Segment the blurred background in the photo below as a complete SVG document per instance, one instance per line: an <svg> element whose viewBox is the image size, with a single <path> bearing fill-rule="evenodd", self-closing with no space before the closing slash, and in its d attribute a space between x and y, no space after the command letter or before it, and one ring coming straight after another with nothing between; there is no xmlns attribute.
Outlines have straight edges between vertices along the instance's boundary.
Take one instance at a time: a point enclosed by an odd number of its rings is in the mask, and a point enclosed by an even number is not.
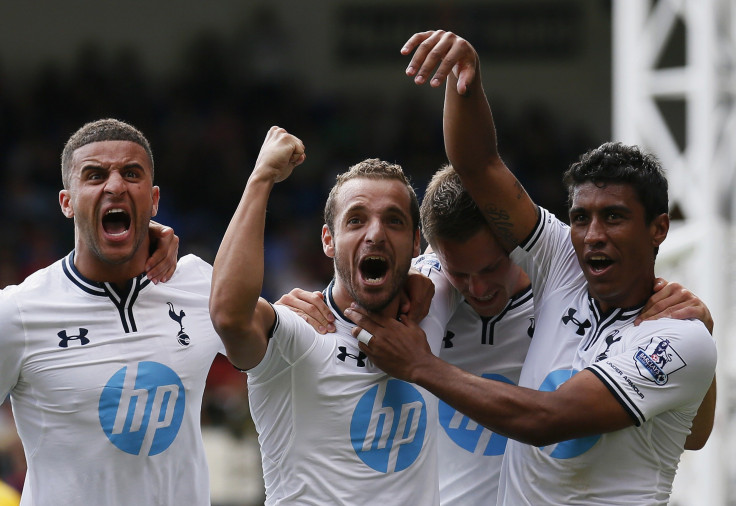
<svg viewBox="0 0 736 506"><path fill-rule="evenodd" d="M280 125L304 140L309 158L289 180L278 185L270 200L267 228L265 297L273 302L291 288L322 289L331 278L332 266L321 251L322 206L336 175L362 159L378 157L404 166L420 196L430 175L446 161L442 138L442 90L416 86L403 72L410 60L398 52L408 37L415 32L443 27L471 40L482 58L484 84L494 110L501 154L537 202L565 218L565 197L560 173L583 152L614 137L614 0L456 0L444 3L409 0L213 1L178 0L108 2L39 0L0 3L0 203L3 218L0 239L0 287L21 282L28 274L57 260L73 248L73 225L59 213L60 155L65 139L85 122L111 116L132 123L146 134L153 147L161 204L157 220L173 227L181 239L180 254L195 253L211 263L269 126ZM262 505L260 460L248 409L244 378L223 359L215 362L209 379L202 414L212 478L213 502L216 506ZM0 406L0 479L21 488L24 469L23 452L15 437L9 402ZM661 68L688 64L688 17L682 12L657 63ZM717 455L703 451L720 477L697 476L699 480L715 479L716 502L700 503L685 492L675 492L673 504L728 504L730 472L722 470ZM670 99L661 107L676 140L687 143L687 108ZM636 0L651 14L659 4L671 4L673 13L689 2ZM675 488L693 490L684 466ZM729 415L721 407L717 426L727 430ZM669 276L693 287L691 275ZM728 378L718 393L728 397Z"/></svg>

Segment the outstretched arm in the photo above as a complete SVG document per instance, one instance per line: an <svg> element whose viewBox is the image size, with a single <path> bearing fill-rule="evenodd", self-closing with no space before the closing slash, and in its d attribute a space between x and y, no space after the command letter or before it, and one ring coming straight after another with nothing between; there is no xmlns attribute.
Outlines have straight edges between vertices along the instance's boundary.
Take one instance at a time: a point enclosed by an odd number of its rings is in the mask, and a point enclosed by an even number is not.
<svg viewBox="0 0 736 506"><path fill-rule="evenodd" d="M479 59L475 50L468 41L450 32L439 30L419 33L412 36L402 48L402 54L414 53L406 72L419 85L429 81L431 86L436 87L447 81L443 116L445 148L450 162L489 223L503 242L506 249L510 251L530 234L537 221L537 208L520 183L504 164L498 153L495 127L490 107L482 86Z"/></svg>
<svg viewBox="0 0 736 506"><path fill-rule="evenodd" d="M581 371L553 392L543 392L480 377L447 363L432 354L423 331L418 325L404 317L397 320L372 315L354 304L344 312L350 319L373 335L367 344L360 343L360 349L366 353L373 363L392 376L418 384L472 419L498 433L531 445L541 446L565 440L613 431L633 425L634 421L601 381L590 371ZM581 417L581 412L588 416Z"/></svg>
<svg viewBox="0 0 736 506"><path fill-rule="evenodd" d="M268 340L268 333L275 321L275 314L269 304L259 297L262 287L264 271L264 233L267 202L274 184L287 178L295 167L305 160L304 147L301 141L281 128L273 127L269 131L259 154L255 167L248 180L242 198L230 223L217 253L213 268L210 302L210 315L214 326L225 345L228 357L235 367L246 370L258 364L264 356Z"/></svg>

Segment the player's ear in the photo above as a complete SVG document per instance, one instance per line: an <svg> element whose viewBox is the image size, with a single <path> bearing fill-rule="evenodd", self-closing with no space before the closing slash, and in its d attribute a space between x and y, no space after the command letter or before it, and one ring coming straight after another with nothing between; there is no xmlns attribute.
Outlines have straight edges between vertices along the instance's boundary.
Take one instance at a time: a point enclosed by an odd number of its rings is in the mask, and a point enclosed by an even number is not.
<svg viewBox="0 0 736 506"><path fill-rule="evenodd" d="M335 249L333 237L330 231L328 226L324 223L321 236L322 240L323 250L326 256L330 258L334 258L335 254Z"/></svg>
<svg viewBox="0 0 736 506"><path fill-rule="evenodd" d="M69 218L73 218L74 214L73 208L71 202L71 198L70 194L68 190L61 190L59 193L59 201L61 210L65 217Z"/></svg>
<svg viewBox="0 0 736 506"><path fill-rule="evenodd" d="M660 246L665 239L668 233L670 223L668 214L663 213L653 219L650 228L653 246L656 247Z"/></svg>
<svg viewBox="0 0 736 506"><path fill-rule="evenodd" d="M420 255L421 249L421 234L419 229L418 227L415 231L414 238L414 242L413 257L416 257Z"/></svg>
<svg viewBox="0 0 736 506"><path fill-rule="evenodd" d="M153 186L152 189L152 217L157 215L159 203L160 195L160 190L158 186Z"/></svg>

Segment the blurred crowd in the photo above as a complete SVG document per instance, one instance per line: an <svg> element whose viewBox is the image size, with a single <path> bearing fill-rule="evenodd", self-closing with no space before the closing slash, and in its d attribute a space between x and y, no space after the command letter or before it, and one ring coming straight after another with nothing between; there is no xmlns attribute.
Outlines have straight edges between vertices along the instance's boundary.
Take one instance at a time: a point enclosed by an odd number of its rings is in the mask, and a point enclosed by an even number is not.
<svg viewBox="0 0 736 506"><path fill-rule="evenodd" d="M426 180L445 162L440 115L408 92L398 108L363 89L343 89L327 96L303 86L279 54L278 24L265 13L252 29L230 36L205 32L191 39L171 73L153 82L147 77L139 54L126 48L107 53L92 43L80 47L72 65L63 67L51 62L23 79L23 86L7 87L0 60L0 203L3 219L0 241L0 287L21 282L28 274L55 261L72 249L73 226L59 212L58 195L61 185L59 158L65 139L85 122L113 116L139 127L152 143L156 168L155 183L161 186L161 206L157 220L173 227L181 239L180 254L195 253L211 263L268 128L276 123L305 140L308 161L272 194L267 220L265 298L274 301L290 288L322 289L331 277L332 266L320 249L321 208L337 173L365 158L376 157L398 163L409 173L421 199ZM247 405L245 378L222 359L215 362L208 382L202 414L213 476L213 493L223 492L216 504L256 504L261 496L258 453ZM562 170L598 140L587 139L579 126L565 123L566 118L553 118L541 105L529 104L522 113L506 114L502 104L494 102L501 152L536 201L563 217L565 197L560 180ZM22 448L15 437L8 401L0 407L0 478L15 487L22 487L24 467ZM241 458L232 448L241 448L249 457Z"/></svg>

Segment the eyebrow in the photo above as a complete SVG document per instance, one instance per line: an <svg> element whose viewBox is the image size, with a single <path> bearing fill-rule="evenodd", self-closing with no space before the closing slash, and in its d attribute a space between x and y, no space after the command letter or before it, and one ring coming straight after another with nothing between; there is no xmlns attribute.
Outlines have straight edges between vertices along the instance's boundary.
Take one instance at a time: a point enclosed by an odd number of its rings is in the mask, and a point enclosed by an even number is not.
<svg viewBox="0 0 736 506"><path fill-rule="evenodd" d="M82 165L80 172L92 170L99 170L106 171L110 169L105 167L95 162L90 162ZM121 169L124 170L133 168L143 170L145 170L143 166L136 162L131 162L124 165Z"/></svg>
<svg viewBox="0 0 736 506"><path fill-rule="evenodd" d="M383 210L381 214L396 214L400 215L405 218L410 218L410 214L398 206L393 205ZM345 214L352 212L367 210L367 206L362 204L354 204L345 209Z"/></svg>
<svg viewBox="0 0 736 506"><path fill-rule="evenodd" d="M612 205L604 207L597 212L601 213L605 213L613 211L628 214L632 213L632 209L630 207L623 205ZM577 213L588 212L587 208L580 206L576 206L569 209L569 214Z"/></svg>

